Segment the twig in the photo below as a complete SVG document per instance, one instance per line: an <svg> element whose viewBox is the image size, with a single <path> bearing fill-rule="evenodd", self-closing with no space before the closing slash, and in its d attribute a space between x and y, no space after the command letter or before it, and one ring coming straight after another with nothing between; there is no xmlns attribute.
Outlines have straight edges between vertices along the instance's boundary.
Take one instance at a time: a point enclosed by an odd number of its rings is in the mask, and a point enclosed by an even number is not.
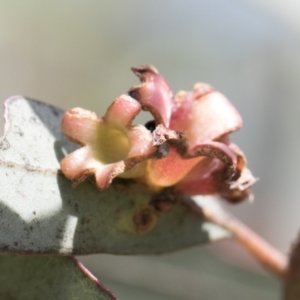
<svg viewBox="0 0 300 300"><path fill-rule="evenodd" d="M228 214L224 212L220 213L208 208L199 206L196 202L191 199L186 199L187 204L199 215L203 218L216 224L227 230L232 233L234 238L242 244L261 264L274 273L282 279L285 280L287 276L288 270L288 261L287 257L269 244L244 224L233 216Z"/></svg>

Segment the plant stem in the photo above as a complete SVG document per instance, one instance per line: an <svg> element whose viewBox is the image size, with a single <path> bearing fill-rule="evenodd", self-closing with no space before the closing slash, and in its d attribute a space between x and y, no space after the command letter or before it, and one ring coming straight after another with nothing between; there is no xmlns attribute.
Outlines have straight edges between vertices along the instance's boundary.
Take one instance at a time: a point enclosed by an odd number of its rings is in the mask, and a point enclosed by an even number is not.
<svg viewBox="0 0 300 300"><path fill-rule="evenodd" d="M186 199L187 204L199 215L209 221L216 224L232 233L234 238L244 246L261 264L279 277L284 280L286 279L288 271L288 258L283 254L268 243L244 224L233 216L228 214L224 212L220 213L208 208L199 206L196 202L191 199Z"/></svg>

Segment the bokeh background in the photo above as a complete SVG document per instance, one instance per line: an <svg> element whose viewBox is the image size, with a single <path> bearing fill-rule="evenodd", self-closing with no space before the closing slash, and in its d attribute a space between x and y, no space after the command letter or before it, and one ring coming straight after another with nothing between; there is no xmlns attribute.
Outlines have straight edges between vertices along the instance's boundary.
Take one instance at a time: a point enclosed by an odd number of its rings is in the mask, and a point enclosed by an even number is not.
<svg viewBox="0 0 300 300"><path fill-rule="evenodd" d="M300 2L289 0L192 0L178 1L154 0L150 1L122 0L59 0L48 1L20 0L0 0L0 99L4 100L10 96L19 94L44 101L65 109L78 106L93 110L101 116L112 100L139 82L130 71L130 66L141 64L154 64L169 82L175 92L181 89L190 89L195 82L202 81L210 83L227 96L239 110L244 120L244 128L233 136L233 140L246 152L251 170L261 179L254 188L255 200L252 204L248 202L234 207L225 206L276 247L287 254L300 226L299 180L300 126L300 41ZM247 253L232 242L221 242L216 245L195 248L160 257L120 257L105 255L89 256L82 259L95 275L122 299L280 299L280 282L262 271ZM144 123L148 117L145 113L137 120Z"/></svg>

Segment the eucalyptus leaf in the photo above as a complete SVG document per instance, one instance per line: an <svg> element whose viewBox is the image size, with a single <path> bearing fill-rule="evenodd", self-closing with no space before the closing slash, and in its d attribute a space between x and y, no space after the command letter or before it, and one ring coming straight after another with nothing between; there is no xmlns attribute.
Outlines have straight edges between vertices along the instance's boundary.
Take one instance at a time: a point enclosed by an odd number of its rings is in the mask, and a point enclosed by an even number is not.
<svg viewBox="0 0 300 300"><path fill-rule="evenodd" d="M100 192L92 181L88 181L74 188L69 181L61 174L59 162L65 155L77 147L62 134L60 127L63 111L47 104L17 96L9 99L5 103L5 132L0 144L0 174L1 178L0 191L0 252L64 254L64 255L98 253L133 254L152 254L172 251L200 243L204 243L227 237L231 234L219 227L200 218L181 202L181 196L173 193L157 194L142 185L129 180L115 180L108 190ZM170 209L157 209L157 201L167 201L169 196ZM207 204L214 200L207 198Z"/></svg>
<svg viewBox="0 0 300 300"><path fill-rule="evenodd" d="M10 255L0 254L0 299L7 300L13 299L32 300L36 299L53 300L74 300L78 299L93 300L112 300L117 298L100 283L90 272L86 270L82 264L72 257L46 256Z"/></svg>

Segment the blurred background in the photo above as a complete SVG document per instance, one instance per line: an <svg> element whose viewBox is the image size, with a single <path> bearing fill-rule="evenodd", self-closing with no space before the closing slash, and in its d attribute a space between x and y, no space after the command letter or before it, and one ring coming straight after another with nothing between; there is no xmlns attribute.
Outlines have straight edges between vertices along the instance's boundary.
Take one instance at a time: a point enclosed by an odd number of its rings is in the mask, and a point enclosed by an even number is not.
<svg viewBox="0 0 300 300"><path fill-rule="evenodd" d="M246 152L251 170L260 180L254 188L255 201L232 207L225 206L277 248L286 253L300 226L299 178L300 160L297 155L300 151L300 83L300 2L289 0L205 0L166 1L160 0L144 1L88 0L32 1L1 0L0 5L0 99L4 100L13 95L19 94L53 104L64 109L79 106L95 111L101 116L114 98L125 92L138 81L130 70L131 66L141 64L153 64L169 82L175 92L181 89L190 90L196 81L208 82L228 97L239 110L244 120L244 128L233 136L233 140ZM122 299L279 299L281 286L278 281L264 272L246 252L232 242L224 241L211 246L199 247L160 257L118 257L106 255L89 256L82 259L97 277ZM145 113L137 120L144 123L147 117Z"/></svg>

